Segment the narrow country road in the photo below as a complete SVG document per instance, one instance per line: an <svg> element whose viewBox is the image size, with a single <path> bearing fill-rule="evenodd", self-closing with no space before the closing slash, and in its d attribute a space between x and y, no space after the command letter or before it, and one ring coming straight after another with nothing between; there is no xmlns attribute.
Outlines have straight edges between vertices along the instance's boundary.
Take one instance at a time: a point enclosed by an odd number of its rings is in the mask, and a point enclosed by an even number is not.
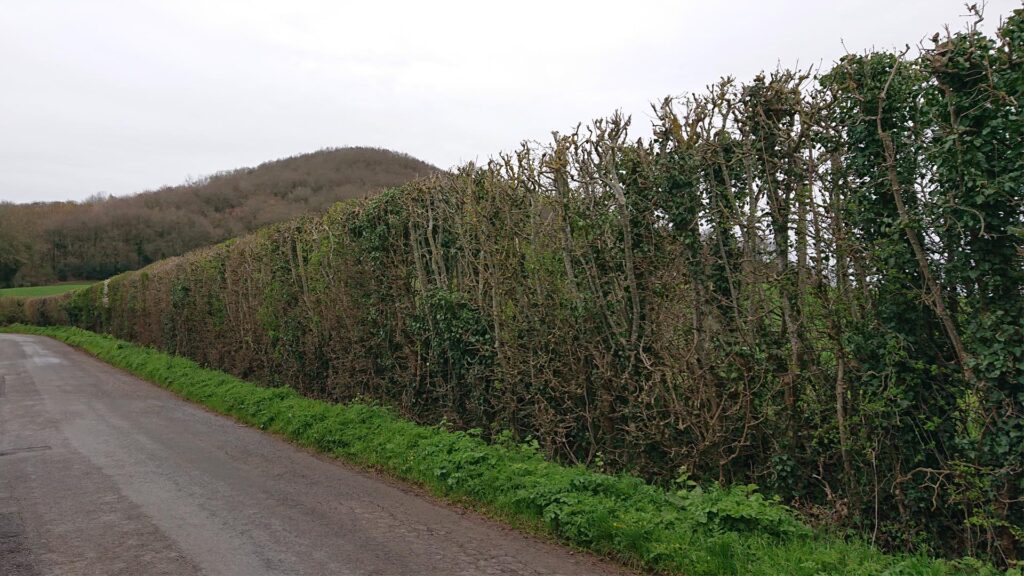
<svg viewBox="0 0 1024 576"><path fill-rule="evenodd" d="M618 574L617 567L518 534L472 514L465 514L407 490L199 408L158 387L124 373L56 341L41 337L0 334L0 575L9 576L64 574L113 575L183 575L197 574L254 576L275 574L358 575Z"/></svg>

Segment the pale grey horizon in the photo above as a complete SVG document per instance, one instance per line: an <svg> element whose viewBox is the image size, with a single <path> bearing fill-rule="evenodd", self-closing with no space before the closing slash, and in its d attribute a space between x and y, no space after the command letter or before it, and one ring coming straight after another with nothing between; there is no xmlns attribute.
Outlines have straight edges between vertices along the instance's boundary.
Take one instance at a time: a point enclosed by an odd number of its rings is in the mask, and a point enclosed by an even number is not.
<svg viewBox="0 0 1024 576"><path fill-rule="evenodd" d="M6 3L0 25L0 201L80 200L97 193L123 195L181 183L188 179L328 147L373 146L404 152L444 168L513 150L523 140L545 140L549 134L622 109L642 131L650 121L649 104L664 97L696 91L726 75L745 80L777 66L827 66L846 52L917 46L948 23L954 30L966 25L964 3L956 0L852 0L841 3L783 0L715 2L636 0L632 2L527 0L506 4L471 2L220 1L138 2L107 0L87 3L45 0ZM1001 18L1022 5L1018 0L990 0L982 29L993 34Z"/></svg>

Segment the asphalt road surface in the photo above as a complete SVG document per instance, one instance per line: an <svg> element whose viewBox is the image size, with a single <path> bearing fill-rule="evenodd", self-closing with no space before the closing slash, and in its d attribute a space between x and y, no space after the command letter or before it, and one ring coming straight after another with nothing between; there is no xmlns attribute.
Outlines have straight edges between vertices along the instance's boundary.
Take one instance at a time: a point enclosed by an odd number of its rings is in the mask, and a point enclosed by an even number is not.
<svg viewBox="0 0 1024 576"><path fill-rule="evenodd" d="M274 574L359 575L619 574L619 569L584 555L524 536L480 517L438 503L414 491L297 448L277 438L205 410L56 341L41 337L0 334L0 575L9 576L64 574L185 575L197 574L254 576Z"/></svg>

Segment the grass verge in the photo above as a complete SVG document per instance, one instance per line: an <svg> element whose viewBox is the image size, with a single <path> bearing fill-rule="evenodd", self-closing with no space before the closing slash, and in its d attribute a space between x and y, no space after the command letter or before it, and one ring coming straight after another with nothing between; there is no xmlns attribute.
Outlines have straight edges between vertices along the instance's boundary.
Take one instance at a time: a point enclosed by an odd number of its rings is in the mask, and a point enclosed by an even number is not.
<svg viewBox="0 0 1024 576"><path fill-rule="evenodd" d="M0 289L0 297L20 297L27 298L58 295L90 286L93 283L68 283L64 284L60 284L40 286Z"/></svg>
<svg viewBox="0 0 1024 576"><path fill-rule="evenodd" d="M889 556L860 541L844 539L807 528L783 505L761 496L753 486L699 487L683 481L676 491L662 490L634 477L605 475L579 467L566 467L545 460L534 447L504 442L488 444L471 432L456 432L418 425L402 419L384 407L359 403L340 405L307 398L288 388L263 388L215 370L205 369L193 361L76 328L13 325L0 330L49 336L86 351L104 361L164 387L185 398L250 425L277 433L300 445L425 486L440 496L470 502L515 524L535 526L567 543L651 571L691 575L908 575L999 574L996 570L970 559L950 562L919 556Z"/></svg>

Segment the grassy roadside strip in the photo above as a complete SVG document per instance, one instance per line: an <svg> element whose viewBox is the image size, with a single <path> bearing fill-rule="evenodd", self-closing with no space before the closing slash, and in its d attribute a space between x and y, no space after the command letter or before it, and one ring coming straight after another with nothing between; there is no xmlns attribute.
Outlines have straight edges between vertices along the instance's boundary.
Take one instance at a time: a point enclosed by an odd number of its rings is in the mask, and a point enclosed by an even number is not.
<svg viewBox="0 0 1024 576"><path fill-rule="evenodd" d="M379 468L397 477L425 486L441 496L470 501L514 523L536 525L565 542L652 571L696 575L913 575L998 574L995 570L973 561L947 562L919 556L889 556L861 542L845 540L811 530L799 522L787 508L760 496L751 487L700 488L684 482L672 493L627 476L611 476L548 462L533 448L510 443L488 444L473 434L422 426L401 419L385 408L357 403L338 405L302 397L289 388L263 388L218 371L202 368L193 361L76 328L12 325L0 331L50 336L244 423L280 434L297 443L360 465Z"/></svg>

